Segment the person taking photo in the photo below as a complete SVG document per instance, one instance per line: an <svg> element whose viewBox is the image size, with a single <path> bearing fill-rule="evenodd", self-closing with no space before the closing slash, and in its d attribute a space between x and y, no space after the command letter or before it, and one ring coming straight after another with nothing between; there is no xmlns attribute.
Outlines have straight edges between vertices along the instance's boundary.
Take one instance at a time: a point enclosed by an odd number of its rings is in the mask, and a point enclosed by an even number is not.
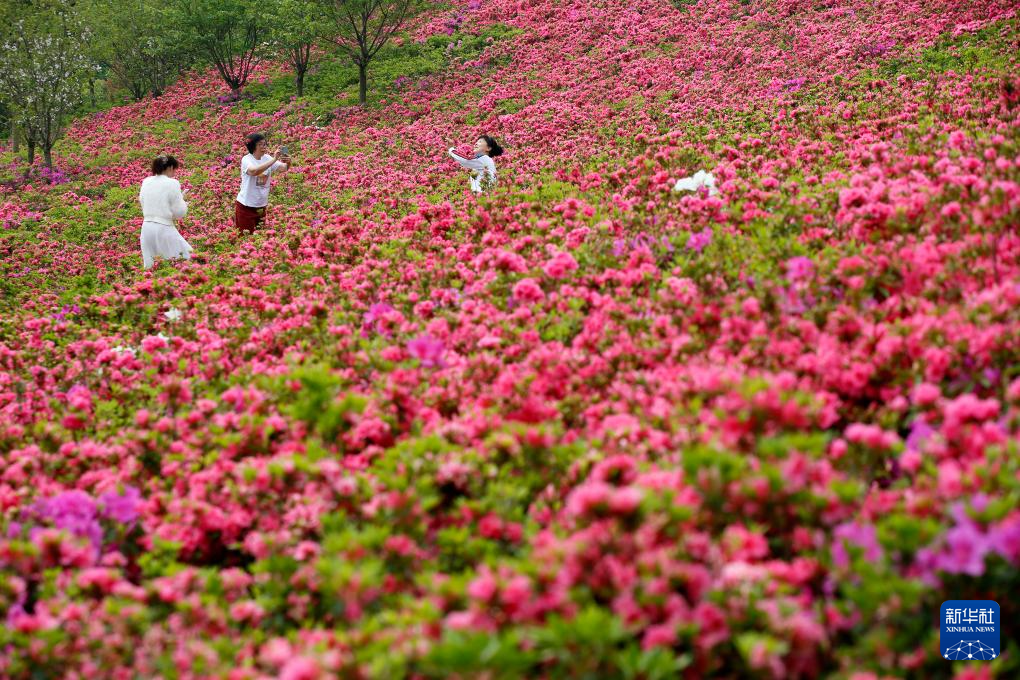
<svg viewBox="0 0 1020 680"><path fill-rule="evenodd" d="M268 204L272 175L291 168L291 160L284 148L273 156L267 153L268 144L264 135L257 133L252 133L246 137L245 144L249 153L241 159L241 187L235 203L235 224L241 232L254 233L256 227L264 221Z"/></svg>

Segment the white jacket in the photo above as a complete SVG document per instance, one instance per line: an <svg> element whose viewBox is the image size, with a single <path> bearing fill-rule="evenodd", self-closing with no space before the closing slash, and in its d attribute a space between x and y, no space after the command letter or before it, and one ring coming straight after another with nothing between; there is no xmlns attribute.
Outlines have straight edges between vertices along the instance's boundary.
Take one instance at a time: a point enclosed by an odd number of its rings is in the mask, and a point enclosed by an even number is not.
<svg viewBox="0 0 1020 680"><path fill-rule="evenodd" d="M179 181L164 175L147 176L142 182L139 197L144 219L146 221L173 226L174 220L182 218L186 215L188 206L184 200Z"/></svg>
<svg viewBox="0 0 1020 680"><path fill-rule="evenodd" d="M472 159L469 159L459 156L455 151L453 146L448 151L449 155L463 167L472 171L472 175L470 180L471 190L476 193L481 193L484 187L483 183L487 176L493 184L496 182L496 167L492 158L487 155L482 155Z"/></svg>

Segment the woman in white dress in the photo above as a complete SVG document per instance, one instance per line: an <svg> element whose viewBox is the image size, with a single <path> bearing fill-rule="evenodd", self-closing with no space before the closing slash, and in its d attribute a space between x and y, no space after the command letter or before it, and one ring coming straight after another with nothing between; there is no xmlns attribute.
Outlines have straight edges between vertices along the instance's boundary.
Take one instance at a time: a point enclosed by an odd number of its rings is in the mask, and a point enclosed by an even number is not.
<svg viewBox="0 0 1020 680"><path fill-rule="evenodd" d="M174 226L175 220L183 218L186 214L187 208L179 182L174 175L181 164L171 155L160 155L153 160L151 168L152 175L143 180L139 196L144 220L142 226L140 239L144 269L151 269L155 257L190 259L192 248Z"/></svg>
<svg viewBox="0 0 1020 680"><path fill-rule="evenodd" d="M474 157L469 159L463 157L456 153L453 146L448 151L449 155L463 167L471 171L470 187L473 192L479 194L496 184L496 168L493 159L503 154L503 148L491 136L483 135L476 142L474 149Z"/></svg>

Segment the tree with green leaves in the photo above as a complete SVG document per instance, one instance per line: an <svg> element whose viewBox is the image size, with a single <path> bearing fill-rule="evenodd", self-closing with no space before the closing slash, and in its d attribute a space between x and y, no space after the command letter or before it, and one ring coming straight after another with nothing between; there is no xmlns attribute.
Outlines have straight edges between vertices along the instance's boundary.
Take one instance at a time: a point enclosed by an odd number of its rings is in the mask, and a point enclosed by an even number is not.
<svg viewBox="0 0 1020 680"><path fill-rule="evenodd" d="M28 142L29 162L33 162L36 146L42 149L47 167L52 167L52 149L62 133L68 118L79 106L88 80L95 71L95 65L80 47L89 37L76 16L59 4L41 2L24 11L15 14L0 42L0 96L9 108L16 127L24 132Z"/></svg>
<svg viewBox="0 0 1020 680"><path fill-rule="evenodd" d="M329 24L323 17L320 4L315 0L270 0L267 4L267 18L271 26L274 43L294 70L297 97L303 96L305 76L312 64L317 43L328 34Z"/></svg>
<svg viewBox="0 0 1020 680"><path fill-rule="evenodd" d="M158 97L177 76L181 68L188 64L189 56L187 50L181 49L182 37L176 27L168 23L160 9L162 5L154 0L79 0L78 4L84 19L92 29L93 39L91 45L93 58L107 67L112 75L114 84L127 90L136 101L148 94Z"/></svg>
<svg viewBox="0 0 1020 680"><path fill-rule="evenodd" d="M166 0L163 10L168 24L176 27L181 37L182 46L192 48L196 54L205 58L214 66L234 96L238 96L267 50L271 26L264 12L264 2L257 0Z"/></svg>
<svg viewBox="0 0 1020 680"><path fill-rule="evenodd" d="M350 57L359 70L359 102L365 104L367 97L367 75L370 62L387 43L423 5L422 0L318 0L325 5L327 12L333 23L333 41L343 53Z"/></svg>

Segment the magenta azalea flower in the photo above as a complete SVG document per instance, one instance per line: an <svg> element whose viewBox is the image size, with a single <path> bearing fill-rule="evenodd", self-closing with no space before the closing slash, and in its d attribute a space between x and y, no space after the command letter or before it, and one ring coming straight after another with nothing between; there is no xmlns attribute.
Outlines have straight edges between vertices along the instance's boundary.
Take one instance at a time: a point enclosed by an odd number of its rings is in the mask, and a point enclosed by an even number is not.
<svg viewBox="0 0 1020 680"><path fill-rule="evenodd" d="M28 516L38 521L69 532L74 535L88 539L98 551L102 544L102 528L99 522L96 503L90 495L80 490L69 490L52 497L38 500L28 509ZM38 526L32 529L33 534L42 529Z"/></svg>
<svg viewBox="0 0 1020 680"><path fill-rule="evenodd" d="M876 529L873 525L854 522L850 522L839 525L833 532L833 541L831 551L834 564L841 569L850 566L850 559L846 546L851 545L863 549L863 558L872 563L876 562L882 558L883 552L878 542Z"/></svg>
<svg viewBox="0 0 1020 680"><path fill-rule="evenodd" d="M796 281L808 279L812 277L814 273L814 262L808 257L799 256L789 259L786 263L787 278L791 281Z"/></svg>
<svg viewBox="0 0 1020 680"><path fill-rule="evenodd" d="M124 524L132 524L137 520L142 500L140 491L132 486L126 486L122 493L110 491L103 494L98 499L102 516Z"/></svg>
<svg viewBox="0 0 1020 680"><path fill-rule="evenodd" d="M686 245L686 249L699 253L706 247L709 245L712 239L712 231L709 227L699 232L692 233Z"/></svg>
<svg viewBox="0 0 1020 680"><path fill-rule="evenodd" d="M984 559L991 549L987 537L979 528L972 524L954 527L945 534L945 550L941 555L938 566L942 571L949 573L961 573L979 577L985 571Z"/></svg>
<svg viewBox="0 0 1020 680"><path fill-rule="evenodd" d="M445 347L442 341L426 334L413 338L407 345L407 349L411 356L418 359L423 367L442 367L444 364L442 357Z"/></svg>

